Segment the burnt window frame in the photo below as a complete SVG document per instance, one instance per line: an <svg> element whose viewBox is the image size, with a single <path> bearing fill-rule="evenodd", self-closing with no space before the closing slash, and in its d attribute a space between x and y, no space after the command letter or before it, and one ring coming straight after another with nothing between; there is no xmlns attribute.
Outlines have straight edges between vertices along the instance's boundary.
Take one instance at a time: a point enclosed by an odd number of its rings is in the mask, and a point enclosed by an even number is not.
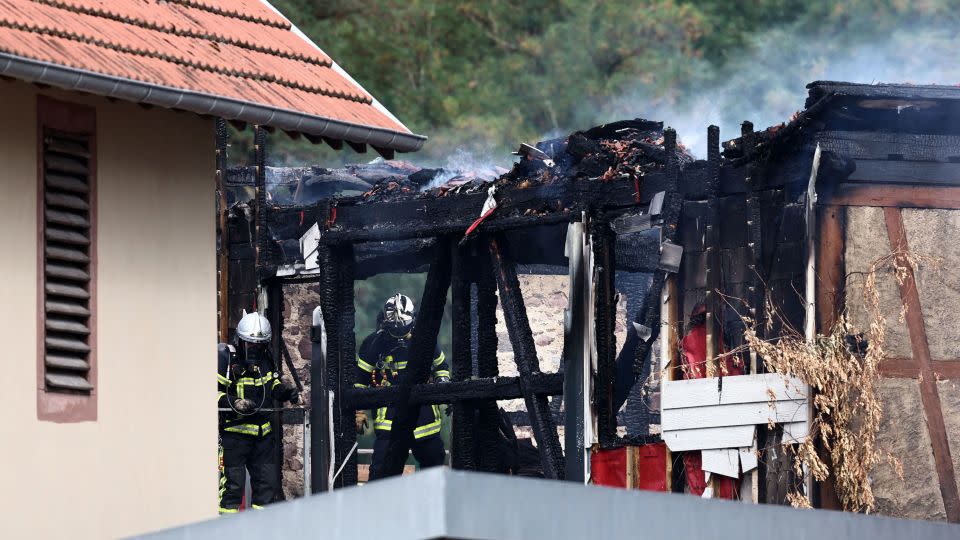
<svg viewBox="0 0 960 540"><path fill-rule="evenodd" d="M98 378L97 373L97 178L97 146L96 109L90 106L61 101L40 94L37 99L37 143L36 147L37 165L37 348L37 415L39 420L63 423L93 421L97 419ZM53 389L47 385L46 346L47 328L45 256L47 219L45 214L47 189L45 179L45 138L49 133L86 139L88 147L87 178L89 189L87 200L89 207L88 215L89 261L87 265L89 280L86 288L89 293L87 327L89 331L87 342L90 349L87 355L88 369L86 379L92 388L87 392L72 392L61 389Z"/></svg>

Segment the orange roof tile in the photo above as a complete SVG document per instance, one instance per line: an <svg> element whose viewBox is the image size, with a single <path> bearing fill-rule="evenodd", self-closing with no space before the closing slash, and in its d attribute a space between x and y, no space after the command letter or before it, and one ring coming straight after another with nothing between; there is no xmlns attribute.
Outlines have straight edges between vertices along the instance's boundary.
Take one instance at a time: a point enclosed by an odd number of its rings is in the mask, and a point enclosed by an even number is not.
<svg viewBox="0 0 960 540"><path fill-rule="evenodd" d="M324 53L295 30L287 20L261 0L0 0L0 57L9 61L3 74L30 80L46 77L40 82L235 119L274 126L293 131L403 151L418 150L424 138L413 134L339 68ZM39 73L32 64L44 66Z"/></svg>

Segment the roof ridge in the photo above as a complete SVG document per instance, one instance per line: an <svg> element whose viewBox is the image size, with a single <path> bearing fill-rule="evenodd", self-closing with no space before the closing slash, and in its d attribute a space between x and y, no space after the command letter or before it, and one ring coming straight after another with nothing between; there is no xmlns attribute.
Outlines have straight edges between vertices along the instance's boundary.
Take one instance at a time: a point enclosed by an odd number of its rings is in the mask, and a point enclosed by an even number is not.
<svg viewBox="0 0 960 540"><path fill-rule="evenodd" d="M84 43L133 55L156 58L168 62L223 75L277 84L283 86L325 96L366 104L370 104L373 100L368 96L353 96L341 91L327 89L290 80L265 73L258 73L247 70L230 70L156 51L144 50L139 48L126 46L73 32L69 32L36 24L27 24L11 20L5 16L0 16L0 26Z"/></svg>
<svg viewBox="0 0 960 540"><path fill-rule="evenodd" d="M130 18L119 13L110 12L73 4L66 0L31 0L37 3L76 13L103 18L146 29L158 31L184 37L201 39L213 42L221 42L257 52L274 55L279 57L303 62L324 67L332 67L332 60L306 55L301 53L286 51L278 48L266 46L222 35L202 33L178 28L174 25L164 25L141 19Z"/></svg>
<svg viewBox="0 0 960 540"><path fill-rule="evenodd" d="M248 21L286 30L290 30L291 24L287 21L281 22L275 19L274 20L244 13L237 10L229 10L206 2L202 0L164 0L171 3L178 4L197 9L210 12L229 17Z"/></svg>

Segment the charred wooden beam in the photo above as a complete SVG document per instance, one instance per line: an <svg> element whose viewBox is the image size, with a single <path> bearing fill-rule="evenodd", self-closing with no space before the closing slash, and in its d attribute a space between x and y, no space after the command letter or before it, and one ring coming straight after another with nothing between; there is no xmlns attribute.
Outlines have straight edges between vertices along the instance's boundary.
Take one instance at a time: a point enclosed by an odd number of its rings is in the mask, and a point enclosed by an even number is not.
<svg viewBox="0 0 960 540"><path fill-rule="evenodd" d="M535 345L526 312L514 263L504 257L500 246L506 242L501 236L490 240L490 255L500 294L504 317L518 370L525 402L537 442L545 477L553 479L562 479L564 473L563 458L555 423L549 408L549 401L545 395L537 395L531 386L530 380L533 374L539 372L539 362Z"/></svg>
<svg viewBox="0 0 960 540"><path fill-rule="evenodd" d="M720 252L719 247L720 229L719 205L717 199L719 192L720 151L719 130L718 126L709 126L708 131L708 163L710 172L707 191L707 218L705 228L704 246L706 266L700 270L705 273L706 281L705 301L706 359L705 373L708 378L715 375L715 359L719 351L719 338L717 326L718 310L717 294L720 287Z"/></svg>
<svg viewBox="0 0 960 540"><path fill-rule="evenodd" d="M594 270L594 315L595 334L597 353L597 371L595 387L595 406L597 411L598 431L598 438L602 448L610 448L616 444L617 411L614 407L614 396L616 349L615 326L616 309L615 266L615 243L612 233L605 222L594 222L592 238L593 242Z"/></svg>
<svg viewBox="0 0 960 540"><path fill-rule="evenodd" d="M254 129L255 176L256 180L255 187L255 211L256 215L255 236L256 245L255 250L255 261L258 284L263 277L261 270L262 266L265 261L268 236L266 216L267 212L265 178L265 155L266 131L257 124Z"/></svg>
<svg viewBox="0 0 960 540"><path fill-rule="evenodd" d="M339 355L337 360L340 365L341 382L338 392L341 396L346 389L352 388L358 377L358 367L356 362L354 285L355 277L355 258L352 244L336 248L337 262L339 273L338 279L339 325L337 329L339 336ZM348 407L340 407L341 424L344 428L343 441L345 451L350 452L356 440L355 419L355 411ZM355 452L340 459L339 464L348 460L339 479L345 487L357 484L357 456Z"/></svg>
<svg viewBox="0 0 960 540"><path fill-rule="evenodd" d="M268 303L266 312L272 331L271 341L269 347L275 370L278 374L282 374L283 361L281 349L283 342L283 288L281 283L275 283L267 286ZM283 418L281 412L282 405L271 399L272 407L277 410L271 413L273 426L282 433ZM277 436L274 449L276 463L283 463L283 436ZM282 486L282 472L281 467L276 467L275 485Z"/></svg>
<svg viewBox="0 0 960 540"><path fill-rule="evenodd" d="M408 403L418 405L443 404L447 403L473 405L480 401L494 401L524 398L519 377L489 377L455 381L443 384L427 383L411 385ZM344 405L354 409L368 409L394 405L400 398L403 390L398 386L372 388L352 388L344 391ZM531 376L529 386L534 394L540 396L562 395L564 374L556 373L546 374L538 373ZM454 426L457 421L454 415Z"/></svg>
<svg viewBox="0 0 960 540"><path fill-rule="evenodd" d="M856 169L849 177L850 182L856 181L873 184L926 184L944 187L954 186L960 183L960 163L950 163L886 160L870 160L856 159Z"/></svg>
<svg viewBox="0 0 960 540"><path fill-rule="evenodd" d="M498 340L496 329L496 309L498 301L496 293L496 284L489 255L485 253L479 256L479 275L477 281L477 375L481 378L497 378L499 369L497 358ZM499 455L499 411L495 400L490 399L477 403L476 443L478 463L480 470L488 472L498 471Z"/></svg>
<svg viewBox="0 0 960 540"><path fill-rule="evenodd" d="M329 392L333 392L333 421L334 453L331 457L338 469L346 461L356 439L354 411L344 403L344 392L353 386L357 378L354 346L353 327L355 313L353 299L353 258L352 247L332 248L321 246L319 260L323 272L320 284L321 305L327 336L327 366L326 387L314 392L314 399L325 399ZM356 455L352 454L331 488L349 486L356 483Z"/></svg>
<svg viewBox="0 0 960 540"><path fill-rule="evenodd" d="M336 219L332 223L324 205L286 207L276 206L271 209L271 230L279 237L298 238L315 222L327 227L320 239L323 243L334 244L432 237L450 234L461 234L471 225L486 199L486 192L443 197L407 199L366 204L360 197L338 200ZM509 187L498 191L498 209L482 224L482 231L487 232L575 221L585 210L627 208L637 205L634 182L626 180L613 180L609 182L579 180L574 182L526 188ZM645 175L641 187L640 204L646 204L661 190L675 191L676 179L662 171ZM675 189L666 189L671 181Z"/></svg>
<svg viewBox="0 0 960 540"><path fill-rule="evenodd" d="M411 338L407 366L401 373L398 393L395 400L396 410L392 425L390 441L385 453L383 476L396 476L401 474L413 441L413 433L419 414L420 406L410 401L413 385L426 383L430 375L438 335L451 279L450 241L446 239L438 242L436 257L428 273L415 326Z"/></svg>
<svg viewBox="0 0 960 540"><path fill-rule="evenodd" d="M823 151L831 151L853 159L884 160L896 159L906 161L937 162L949 162L956 163L960 156L960 136L907 133L894 133L874 131L821 131L816 134L816 139Z"/></svg>
<svg viewBox="0 0 960 540"><path fill-rule="evenodd" d="M452 252L451 300L452 304L452 336L451 367L453 384L464 384L473 376L471 307L471 281L468 276L471 262L467 251L454 246ZM476 427L476 410L473 404L458 401L453 406L453 418L451 438L451 466L455 469L475 470L477 465L474 435ZM470 389L464 387L464 392Z"/></svg>

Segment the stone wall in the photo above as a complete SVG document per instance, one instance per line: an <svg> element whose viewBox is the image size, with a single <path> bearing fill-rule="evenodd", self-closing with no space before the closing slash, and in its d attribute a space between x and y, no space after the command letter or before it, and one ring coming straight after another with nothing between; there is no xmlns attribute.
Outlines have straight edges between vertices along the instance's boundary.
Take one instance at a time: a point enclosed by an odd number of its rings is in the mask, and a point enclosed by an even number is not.
<svg viewBox="0 0 960 540"><path fill-rule="evenodd" d="M883 462L875 468L872 478L878 513L906 518L944 520L946 516L931 445L931 439L920 395L921 381L916 378L884 378L880 388L884 417L877 445L899 460L903 470L902 479L893 463ZM918 269L916 277L926 335L932 361L958 361L960 357L960 329L956 322L960 307L960 283L955 270L960 267L960 210L903 209L902 215L907 241L911 251L919 255L942 258L943 266L938 269L927 263ZM853 323L863 331L869 322L862 295L863 276L857 273L867 272L873 262L891 252L882 208L850 207L847 211L847 221L845 261L848 278L846 293L847 307ZM877 283L886 323L886 357L912 360L914 356L908 328L901 318L901 302L899 288L891 272L887 271L878 277ZM935 373L954 470L960 472L960 386L956 380L943 380Z"/></svg>
<svg viewBox="0 0 960 540"><path fill-rule="evenodd" d="M311 403L309 361L311 357L312 343L310 339L310 331L312 323L312 311L319 303L320 298L315 285L289 285L284 288L285 300L283 338L304 388L304 392L301 398L301 406ZM286 500L302 496L304 491L303 480L304 465L303 444L303 425L284 425L283 432L284 458L282 463L283 493ZM284 379L288 384L292 384L292 378L284 365Z"/></svg>

